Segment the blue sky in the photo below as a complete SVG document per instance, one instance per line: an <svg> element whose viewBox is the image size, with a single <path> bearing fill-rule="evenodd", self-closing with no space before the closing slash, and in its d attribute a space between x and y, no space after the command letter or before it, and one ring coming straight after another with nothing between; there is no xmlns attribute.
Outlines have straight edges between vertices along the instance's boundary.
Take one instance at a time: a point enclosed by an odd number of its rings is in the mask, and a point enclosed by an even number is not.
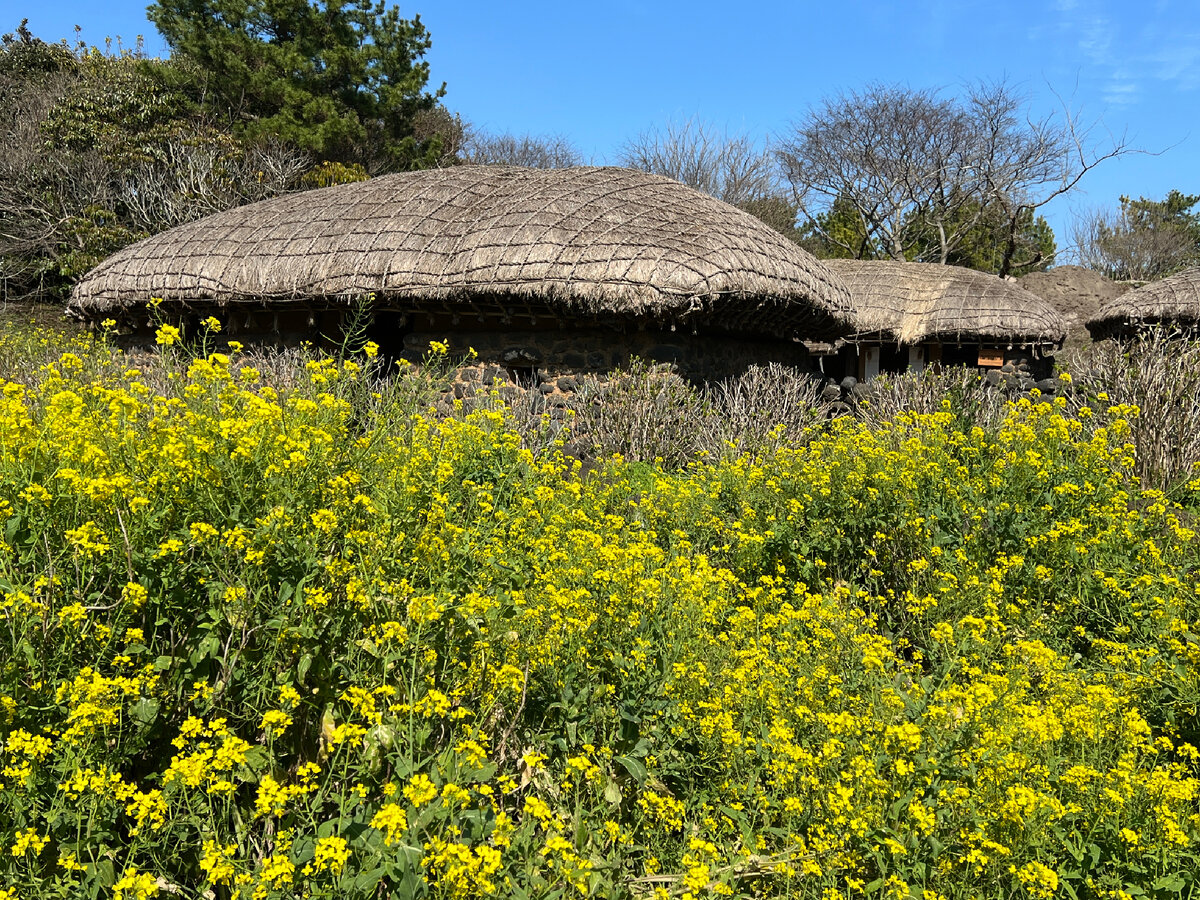
<svg viewBox="0 0 1200 900"><path fill-rule="evenodd" d="M593 163L612 161L624 140L655 124L692 117L759 137L781 134L823 97L878 81L953 92L967 82L1005 77L1030 96L1030 108L1038 116L1061 108L1064 101L1094 125L1093 137L1103 142L1109 133L1159 155L1133 155L1104 164L1083 180L1082 191L1046 210L1062 247L1067 243L1072 217L1078 211L1115 204L1120 193L1160 197L1173 188L1200 194L1200 2L1196 0L1066 0L991 2L936 0L841 2L635 2L440 2L400 3L403 16L419 14L432 35L432 82L447 84L446 104L474 124L489 130L566 135ZM10 30L26 15L33 33L49 41L72 36L76 23L91 44L118 35L128 44L141 33L151 53L165 53L166 47L145 16L145 0L53 0L36 5L0 0L0 29Z"/></svg>

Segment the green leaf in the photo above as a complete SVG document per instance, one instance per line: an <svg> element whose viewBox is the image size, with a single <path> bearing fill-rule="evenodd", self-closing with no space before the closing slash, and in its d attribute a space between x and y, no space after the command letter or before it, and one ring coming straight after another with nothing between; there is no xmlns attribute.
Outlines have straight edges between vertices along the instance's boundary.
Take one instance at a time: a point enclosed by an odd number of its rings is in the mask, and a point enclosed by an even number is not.
<svg viewBox="0 0 1200 900"><path fill-rule="evenodd" d="M374 889L385 876L388 870L386 866L383 866L361 873L354 879L353 887L357 890L367 893L371 893Z"/></svg>
<svg viewBox="0 0 1200 900"><path fill-rule="evenodd" d="M116 881L116 873L112 861L108 859L103 859L96 863L96 879L98 884L103 888L111 888Z"/></svg>
<svg viewBox="0 0 1200 900"><path fill-rule="evenodd" d="M622 766L631 777L640 785L644 784L648 776L648 772L644 764L638 760L628 756L616 756L613 761Z"/></svg>
<svg viewBox="0 0 1200 900"><path fill-rule="evenodd" d="M1162 890L1179 893L1188 883L1184 876L1178 873L1174 873L1162 876L1155 880L1151 886L1152 890Z"/></svg>
<svg viewBox="0 0 1200 900"><path fill-rule="evenodd" d="M605 800L614 806L620 806L623 796L620 788L614 781L609 780L606 785L604 791L604 796Z"/></svg>
<svg viewBox="0 0 1200 900"><path fill-rule="evenodd" d="M144 725L151 725L157 718L160 706L158 700L143 697L131 708L130 713L135 720Z"/></svg>

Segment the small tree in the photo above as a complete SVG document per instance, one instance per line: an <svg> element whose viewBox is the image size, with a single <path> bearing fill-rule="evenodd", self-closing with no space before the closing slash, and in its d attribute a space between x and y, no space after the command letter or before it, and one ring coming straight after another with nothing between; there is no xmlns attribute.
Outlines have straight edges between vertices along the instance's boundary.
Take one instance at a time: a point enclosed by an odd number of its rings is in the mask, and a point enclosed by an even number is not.
<svg viewBox="0 0 1200 900"><path fill-rule="evenodd" d="M986 243L997 248L991 269L1003 277L1043 264L1050 238L1036 211L1055 198L1074 189L1085 174L1105 160L1131 152L1122 138L1098 148L1090 139L1090 130L1065 106L1062 117L1031 118L1025 111L1026 101L1004 82L972 87L964 99L944 98L936 91L878 85L827 99L799 122L777 152L807 231L846 255L869 257L879 254L898 260L913 259L944 263L974 256L965 249L987 231ZM838 231L829 225L853 224Z"/></svg>
<svg viewBox="0 0 1200 900"><path fill-rule="evenodd" d="M497 135L471 131L465 141L461 156L463 162L474 165L504 165L546 169L569 167L582 164L582 157L579 151L567 138L557 135L538 136L529 134L515 135L507 133Z"/></svg>
<svg viewBox="0 0 1200 900"><path fill-rule="evenodd" d="M674 179L746 211L790 237L797 239L795 205L788 199L779 177L779 171L769 147L761 147L746 134L731 134L695 118L682 123L668 122L664 127L647 129L625 143L619 151L618 161L623 165Z"/></svg>
<svg viewBox="0 0 1200 900"><path fill-rule="evenodd" d="M1161 202L1141 197L1135 200L1127 196L1120 196L1120 209L1115 212L1100 211L1089 214L1075 223L1074 236L1081 263L1115 280L1149 281L1164 277L1190 265L1200 264L1200 213L1193 210L1200 202L1200 195L1187 195L1172 189Z"/></svg>
<svg viewBox="0 0 1200 900"><path fill-rule="evenodd" d="M174 52L195 62L206 77L207 103L225 116L239 134L275 137L314 154L320 160L364 164L370 171L399 170L435 165L442 153L437 135L418 142L413 129L419 113L433 109L445 86L433 94L426 92L430 66L422 58L432 43L419 17L401 19L398 8L377 0L157 0L147 12Z"/></svg>

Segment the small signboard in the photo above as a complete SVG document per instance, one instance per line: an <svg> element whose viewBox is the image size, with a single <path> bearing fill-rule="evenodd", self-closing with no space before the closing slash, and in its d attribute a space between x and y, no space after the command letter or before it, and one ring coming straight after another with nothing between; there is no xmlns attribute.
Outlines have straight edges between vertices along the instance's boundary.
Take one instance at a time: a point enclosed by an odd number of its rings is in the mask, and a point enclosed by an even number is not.
<svg viewBox="0 0 1200 900"><path fill-rule="evenodd" d="M1001 367L1004 363L1004 355L1002 351L989 349L980 349L978 355L978 366L983 367Z"/></svg>

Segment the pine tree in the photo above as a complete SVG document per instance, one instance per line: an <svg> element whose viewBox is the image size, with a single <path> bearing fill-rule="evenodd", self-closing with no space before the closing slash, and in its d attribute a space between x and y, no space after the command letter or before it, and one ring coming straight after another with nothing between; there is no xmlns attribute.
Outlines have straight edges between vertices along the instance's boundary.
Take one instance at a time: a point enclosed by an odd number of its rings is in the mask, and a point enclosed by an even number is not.
<svg viewBox="0 0 1200 900"><path fill-rule="evenodd" d="M227 116L233 129L248 136L272 136L311 152L318 160L362 164L372 172L405 170L433 164L441 153L437 135L419 141L414 135L414 121L419 114L432 109L445 88L428 93L429 66L424 57L432 42L419 17L402 20L397 7L369 0L158 0L147 11L174 53L190 58L207 75L206 94L215 112Z"/></svg>

